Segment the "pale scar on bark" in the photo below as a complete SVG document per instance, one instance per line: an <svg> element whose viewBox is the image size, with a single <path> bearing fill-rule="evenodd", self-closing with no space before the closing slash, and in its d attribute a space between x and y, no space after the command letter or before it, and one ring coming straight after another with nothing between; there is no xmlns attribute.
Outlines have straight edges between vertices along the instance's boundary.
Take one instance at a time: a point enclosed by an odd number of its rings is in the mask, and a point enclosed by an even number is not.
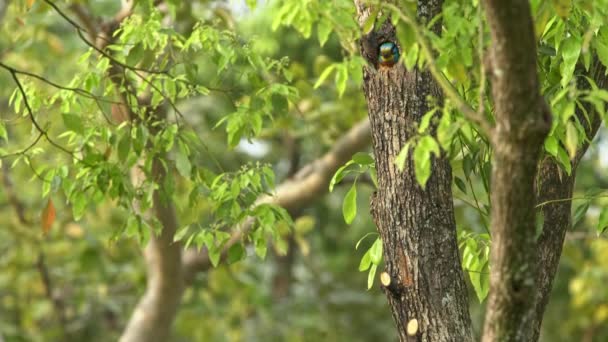
<svg viewBox="0 0 608 342"><path fill-rule="evenodd" d="M399 268L401 271L400 277L403 286L408 287L412 285L413 284L411 272L408 265L409 260L402 248L400 251L399 264Z"/></svg>

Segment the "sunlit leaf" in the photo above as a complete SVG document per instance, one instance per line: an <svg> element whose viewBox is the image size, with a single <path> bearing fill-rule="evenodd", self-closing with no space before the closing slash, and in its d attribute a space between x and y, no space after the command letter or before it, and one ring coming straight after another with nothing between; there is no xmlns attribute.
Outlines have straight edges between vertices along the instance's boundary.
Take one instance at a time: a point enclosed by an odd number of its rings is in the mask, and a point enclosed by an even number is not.
<svg viewBox="0 0 608 342"><path fill-rule="evenodd" d="M374 264L372 264L369 270L368 276L368 280L367 284L368 290L372 288L375 277L375 276L377 269L378 266Z"/></svg>
<svg viewBox="0 0 608 342"><path fill-rule="evenodd" d="M342 212L343 212L344 219L347 224L351 224L356 216L357 210L357 196L356 181L347 193L344 199L343 204Z"/></svg>
<svg viewBox="0 0 608 342"><path fill-rule="evenodd" d="M432 158L431 155L438 157L440 153L439 147L436 141L430 136L424 136L418 143L414 151L415 176L419 184L424 188L431 174L431 162Z"/></svg>
<svg viewBox="0 0 608 342"><path fill-rule="evenodd" d="M379 265L382 259L383 247L382 240L378 237L372 246L371 245L370 252L370 256L371 262L375 265Z"/></svg>

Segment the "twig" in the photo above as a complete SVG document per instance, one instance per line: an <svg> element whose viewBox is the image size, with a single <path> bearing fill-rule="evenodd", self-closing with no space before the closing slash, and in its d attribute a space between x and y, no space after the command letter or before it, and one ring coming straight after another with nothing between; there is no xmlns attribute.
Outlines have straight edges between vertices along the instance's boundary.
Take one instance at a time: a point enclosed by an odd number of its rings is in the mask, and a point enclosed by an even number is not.
<svg viewBox="0 0 608 342"><path fill-rule="evenodd" d="M80 162L85 162L76 156L73 152L69 150L57 143L49 136L47 131L44 130L36 120L31 107L27 98L27 95L15 71L9 67L1 63L0 66L8 71L11 75L18 88L23 100L31 122L40 134L40 136L35 140L34 144L30 145L26 150L34 146L37 141L43 136L51 145L64 152L68 154Z"/></svg>
<svg viewBox="0 0 608 342"><path fill-rule="evenodd" d="M0 61L0 67L21 75L28 76L39 80L55 88L63 90L72 91L82 96L101 102L112 104L122 104L122 102L108 100L102 97L100 97L85 89L65 86L58 84L42 76L26 71L14 68Z"/></svg>
<svg viewBox="0 0 608 342"><path fill-rule="evenodd" d="M608 194L605 195L591 196L576 197L564 198L560 199L550 200L543 202L540 203L535 206L535 208L539 208L544 206L545 205L555 203L570 201L577 200L591 200L599 198L608 198Z"/></svg>

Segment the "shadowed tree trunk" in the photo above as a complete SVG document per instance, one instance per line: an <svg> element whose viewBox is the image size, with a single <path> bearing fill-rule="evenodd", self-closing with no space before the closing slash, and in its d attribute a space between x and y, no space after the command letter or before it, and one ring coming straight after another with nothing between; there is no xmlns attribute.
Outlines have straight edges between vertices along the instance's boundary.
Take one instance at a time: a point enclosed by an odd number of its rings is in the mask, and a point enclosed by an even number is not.
<svg viewBox="0 0 608 342"><path fill-rule="evenodd" d="M587 104L585 106L591 120L587 121L582 110L578 107L576 113L580 123L585 127L586 134L589 140L582 145L577 152L576 157L571 161L572 167L572 175L567 175L560 167L554 159L546 158L541 162L538 172L536 185L537 197L537 202L541 207L544 220L541 234L537 240L537 254L538 271L536 278L538 290L535 301L535 314L533 326L533 334L530 341L535 341L539 339L543 316L551 293L553 281L556 275L567 229L571 228L571 212L572 200L563 200L572 198L575 182L576 170L582 157L596 134L602 122L601 118L591 105ZM605 88L607 83L606 68L596 59L594 64L586 75L592 79L599 88ZM590 89L589 84L583 76L578 78L578 89ZM544 204L542 203L559 200L560 201Z"/></svg>
<svg viewBox="0 0 608 342"><path fill-rule="evenodd" d="M385 289L401 341L473 341L472 331L468 307L468 296L459 257L451 189L452 177L448 158L444 155L432 160L432 174L424 189L418 183L415 177L411 153L403 172L399 171L393 160L408 140L417 134L416 128L422 117L430 108L426 98L430 96L441 101L442 95L429 72L418 70L406 71L400 63L390 68L374 69L378 45L386 41L396 42L394 27L387 21L384 26L363 37L361 42L362 54L372 65L364 67L364 92L367 99L378 178L378 191L372 196L371 212L383 242L386 271L390 277L390 284ZM418 1L418 15L421 22L425 23L441 12L442 1ZM361 26L371 12L362 2L356 2ZM434 27L435 33L440 34L441 24L437 21Z"/></svg>

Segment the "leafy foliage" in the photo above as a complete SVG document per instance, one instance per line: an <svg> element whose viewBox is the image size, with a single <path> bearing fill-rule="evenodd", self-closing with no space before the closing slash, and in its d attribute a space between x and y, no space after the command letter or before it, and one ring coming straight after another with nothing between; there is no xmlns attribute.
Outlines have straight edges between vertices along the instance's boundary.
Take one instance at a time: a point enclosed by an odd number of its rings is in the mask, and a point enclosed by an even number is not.
<svg viewBox="0 0 608 342"><path fill-rule="evenodd" d="M206 249L212 265L231 264L200 277L200 283L187 293L176 327L179 338L202 340L244 339L275 340L341 339L388 340L394 337L382 297L375 289L363 294L359 291L361 276L347 272L358 269L367 273L368 290L382 264L383 242L369 229L374 225L360 203L377 183L373 156L360 152L336 172L328 188L336 191L340 184L349 184L348 190L332 195L293 218L283 209L269 203L277 183L291 176L289 139L297 140L302 162L316 158L356 121L367 115L360 89L364 60L357 54L360 31L352 1L280 0L268 2L246 1L252 12L216 3L167 1L167 8L156 8L151 0L137 1L134 10L105 41L83 27L70 6L80 6L95 17L110 20L120 9L116 2L107 0L51 3L44 1L11 2L2 23L0 80L4 97L0 136L3 176L15 185L2 187L0 216L7 229L0 232L1 263L0 286L4 316L0 330L7 340L116 339L146 282L138 248L162 229L160 221L149 214L157 201L174 204L180 221L175 240L191 248ZM411 21L417 10L411 1L399 9L386 2L370 1L375 8L363 28L364 33L388 19L396 25L402 63L408 70L433 66L452 89L442 104L433 100L416 133L395 160L402 169L412 160L417 180L423 188L431 175L434 157L448 156L454 172L454 193L458 222L467 227L459 235L463 267L480 302L488 295L488 273L491 149L482 128L466 118L460 100L492 122L492 105L483 76L483 55L489 39L478 1L444 1L442 35L436 35ZM608 65L607 1L534 1L532 5L539 47L538 59L543 91L554 117L551 132L544 145L546 158L554 158L569 175L579 148L589 140L585 128L593 110L605 120L608 92L581 74L594 67L592 60ZM566 330L563 336L580 336L583 331L595 330L599 339L608 334L600 328L606 321L605 299L601 295L605 281L601 240L567 242L564 269L573 279L557 291L575 313L568 317L548 315L547 332ZM600 192L589 193L590 179L600 174L599 151L595 151L578 173L583 182L577 187L572 233L592 232L603 237L608 224L607 206ZM273 283L281 273L281 256L296 252L292 282L293 298L275 302ZM366 243L361 260L354 260L352 246ZM249 254L269 259L267 264L248 259ZM244 230L237 243L226 249L229 240Z"/></svg>

